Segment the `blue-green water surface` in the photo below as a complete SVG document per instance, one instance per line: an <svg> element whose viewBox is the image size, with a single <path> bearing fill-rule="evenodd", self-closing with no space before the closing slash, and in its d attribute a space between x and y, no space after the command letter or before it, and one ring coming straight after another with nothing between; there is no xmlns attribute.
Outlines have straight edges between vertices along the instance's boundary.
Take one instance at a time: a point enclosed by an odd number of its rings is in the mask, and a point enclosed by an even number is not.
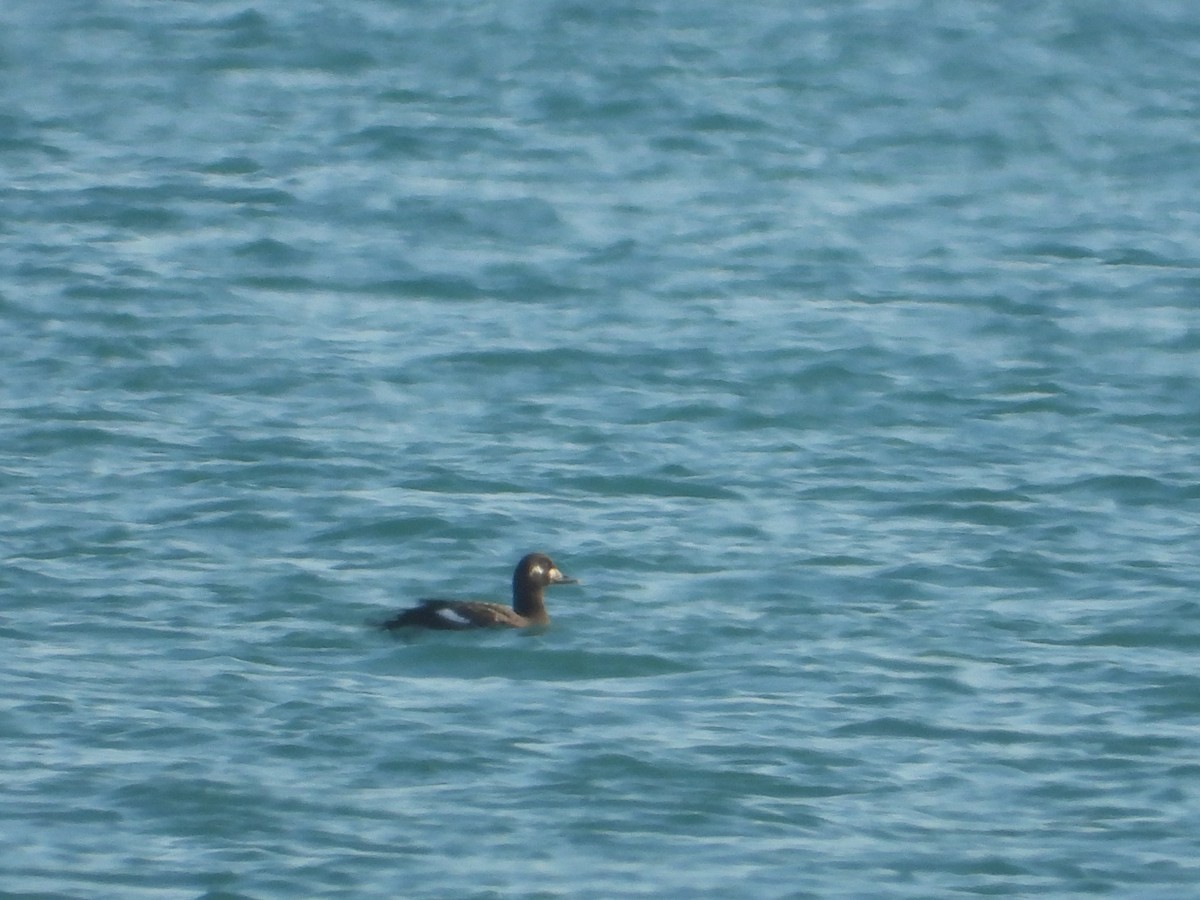
<svg viewBox="0 0 1200 900"><path fill-rule="evenodd" d="M1192 2L881 0L874 2L511 2L20 0L5 7L0 80L0 898L905 898L1003 896L1197 897L1200 880L1200 8ZM505 599L515 559L537 548L584 584L551 592L548 631L387 635L369 624L427 594Z"/></svg>

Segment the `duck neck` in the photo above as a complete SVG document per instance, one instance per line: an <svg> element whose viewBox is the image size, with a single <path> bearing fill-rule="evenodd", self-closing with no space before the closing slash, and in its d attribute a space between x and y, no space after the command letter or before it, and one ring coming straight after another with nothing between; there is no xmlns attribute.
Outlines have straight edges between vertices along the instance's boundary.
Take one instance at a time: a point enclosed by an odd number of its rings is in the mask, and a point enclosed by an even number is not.
<svg viewBox="0 0 1200 900"><path fill-rule="evenodd" d="M513 600L513 609L519 615L535 623L544 623L550 621L545 607L542 588L520 585L514 585Z"/></svg>

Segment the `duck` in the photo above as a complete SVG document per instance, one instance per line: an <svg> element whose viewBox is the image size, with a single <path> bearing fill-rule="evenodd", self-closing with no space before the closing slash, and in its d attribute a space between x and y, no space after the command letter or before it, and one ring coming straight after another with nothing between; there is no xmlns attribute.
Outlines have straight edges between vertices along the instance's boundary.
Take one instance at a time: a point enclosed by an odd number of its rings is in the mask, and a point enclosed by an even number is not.
<svg viewBox="0 0 1200 900"><path fill-rule="evenodd" d="M463 630L485 628L524 628L547 625L550 620L544 602L543 591L549 586L563 584L578 584L577 579L567 577L545 553L536 552L525 555L517 564L512 577L512 608L491 602L438 599L422 599L417 606L401 611L380 625L388 631L406 627L417 627L441 630Z"/></svg>

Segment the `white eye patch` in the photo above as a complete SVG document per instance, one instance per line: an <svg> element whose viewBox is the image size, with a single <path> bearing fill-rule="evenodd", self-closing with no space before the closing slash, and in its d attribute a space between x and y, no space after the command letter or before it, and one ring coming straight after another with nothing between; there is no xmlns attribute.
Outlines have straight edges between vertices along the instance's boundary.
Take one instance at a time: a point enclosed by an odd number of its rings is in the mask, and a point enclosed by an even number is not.
<svg viewBox="0 0 1200 900"><path fill-rule="evenodd" d="M471 620L453 608L439 608L435 614L445 621L452 624L461 625L471 624Z"/></svg>
<svg viewBox="0 0 1200 900"><path fill-rule="evenodd" d="M540 577L544 572L544 568L540 565L535 565L530 568L530 576Z"/></svg>

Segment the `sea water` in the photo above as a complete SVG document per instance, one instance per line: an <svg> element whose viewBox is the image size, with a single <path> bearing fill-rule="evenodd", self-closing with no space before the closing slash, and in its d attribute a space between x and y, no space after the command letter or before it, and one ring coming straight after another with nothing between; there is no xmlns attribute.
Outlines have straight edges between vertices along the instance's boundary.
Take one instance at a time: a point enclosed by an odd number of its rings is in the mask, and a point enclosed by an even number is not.
<svg viewBox="0 0 1200 900"><path fill-rule="evenodd" d="M0 896L15 898L726 898L1045 896L1194 897L1200 888L1200 253L1200 8L1190 2L874 0L870 2L509 2L18 0L5 6L0 47L0 779ZM548 592L553 625L543 632L384 634L370 624L426 595L507 600L513 564L537 549L583 583Z"/></svg>

